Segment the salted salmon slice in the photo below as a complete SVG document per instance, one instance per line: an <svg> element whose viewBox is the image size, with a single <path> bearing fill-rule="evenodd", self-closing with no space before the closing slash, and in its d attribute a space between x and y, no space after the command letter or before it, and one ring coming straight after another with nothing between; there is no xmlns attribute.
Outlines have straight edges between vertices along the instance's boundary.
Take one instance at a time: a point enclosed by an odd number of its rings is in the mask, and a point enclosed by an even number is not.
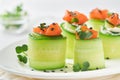
<svg viewBox="0 0 120 80"><path fill-rule="evenodd" d="M119 15L117 13L113 13L110 17L106 18L108 19L106 20L115 26L117 26L120 22Z"/></svg>
<svg viewBox="0 0 120 80"><path fill-rule="evenodd" d="M33 32L44 35L49 36L56 36L61 35L61 33L62 31L57 23L53 23L51 24L47 27L42 28L39 26L35 28L33 28Z"/></svg>
<svg viewBox="0 0 120 80"><path fill-rule="evenodd" d="M107 18L108 18L109 14L108 16L108 10L104 9L105 10L101 10L97 8L93 9L90 13L90 18L92 19L96 19L103 20Z"/></svg>
<svg viewBox="0 0 120 80"><path fill-rule="evenodd" d="M88 19L87 16L84 15L84 14L77 12L79 11L74 11L75 15L76 14L75 18L79 19L78 20L77 24L81 24L85 23Z"/></svg>
<svg viewBox="0 0 120 80"><path fill-rule="evenodd" d="M66 12L63 18L63 20L64 20L70 23L82 24L86 22L88 20L87 16L77 11L71 12L73 11L66 10ZM75 19L73 18L77 19L77 22L73 22L72 19Z"/></svg>
<svg viewBox="0 0 120 80"><path fill-rule="evenodd" d="M49 26L46 31L45 34L45 35L50 36L56 36L61 35L61 33L62 31L57 23L53 23L50 25Z"/></svg>

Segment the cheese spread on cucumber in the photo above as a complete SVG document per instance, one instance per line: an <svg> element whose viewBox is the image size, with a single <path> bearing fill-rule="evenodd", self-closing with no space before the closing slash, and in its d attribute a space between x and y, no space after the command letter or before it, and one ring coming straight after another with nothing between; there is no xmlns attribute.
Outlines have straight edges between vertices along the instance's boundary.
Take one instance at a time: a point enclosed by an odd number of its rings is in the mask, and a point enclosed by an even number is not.
<svg viewBox="0 0 120 80"><path fill-rule="evenodd" d="M101 27L101 33L106 34L114 35L115 36L120 35L120 22L119 15L117 13L113 13L109 18L107 18L103 27Z"/></svg>

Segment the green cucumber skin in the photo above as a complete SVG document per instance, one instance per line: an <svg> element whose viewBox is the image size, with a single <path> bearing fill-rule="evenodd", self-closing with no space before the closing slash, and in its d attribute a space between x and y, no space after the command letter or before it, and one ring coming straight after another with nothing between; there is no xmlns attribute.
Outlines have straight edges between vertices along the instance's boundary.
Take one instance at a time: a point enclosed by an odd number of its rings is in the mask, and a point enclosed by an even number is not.
<svg viewBox="0 0 120 80"><path fill-rule="evenodd" d="M106 19L105 24L104 26L110 28L114 27L112 26L114 25L110 24Z"/></svg>
<svg viewBox="0 0 120 80"><path fill-rule="evenodd" d="M120 58L120 36L118 36L106 35L101 33L100 34L100 38L102 39L103 45L104 50L105 58L115 59Z"/></svg>
<svg viewBox="0 0 120 80"><path fill-rule="evenodd" d="M49 40L51 39L40 39L42 40L38 39L35 39L30 36L29 35L28 46L29 50L28 51L29 63L30 67L31 67L38 70L44 70L55 69L60 68L65 66L65 61L66 45L66 38L58 39L52 40L54 39Z"/></svg>
<svg viewBox="0 0 120 80"><path fill-rule="evenodd" d="M87 21L86 24L87 26L92 27L96 30L99 31L100 31L101 26L104 26L104 20L91 19Z"/></svg>
<svg viewBox="0 0 120 80"><path fill-rule="evenodd" d="M47 36L36 33L32 33L28 35L33 39L40 40L44 40L44 39L49 40L53 39L51 40L60 39L64 39L66 37L62 38L64 37L62 35L56 36Z"/></svg>
<svg viewBox="0 0 120 80"><path fill-rule="evenodd" d="M104 54L103 49L102 42L98 37L97 39L87 40L75 40L75 44L74 55L74 64L80 63L78 64L82 65L85 61L88 61L90 64L89 70L95 70L97 68L105 68Z"/></svg>
<svg viewBox="0 0 120 80"><path fill-rule="evenodd" d="M73 59L74 57L74 44L75 34L69 32L64 29L64 23L61 25L62 29L62 33L66 38L67 36L67 44L66 57L69 59Z"/></svg>

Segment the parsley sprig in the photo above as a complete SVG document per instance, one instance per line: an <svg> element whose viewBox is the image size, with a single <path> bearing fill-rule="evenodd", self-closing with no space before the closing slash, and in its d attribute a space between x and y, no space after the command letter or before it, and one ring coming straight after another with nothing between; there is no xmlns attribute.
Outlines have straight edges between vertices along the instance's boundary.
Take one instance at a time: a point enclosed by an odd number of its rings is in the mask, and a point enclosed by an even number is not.
<svg viewBox="0 0 120 80"><path fill-rule="evenodd" d="M21 45L23 46L16 46L15 50L16 50L18 60L23 63L26 64L27 62L27 56L26 51L28 50L28 46L25 44Z"/></svg>
<svg viewBox="0 0 120 80"><path fill-rule="evenodd" d="M75 72L79 72L80 70L83 71L87 71L90 65L88 61L86 61L82 63L84 64L80 65L79 63L73 65L73 71Z"/></svg>

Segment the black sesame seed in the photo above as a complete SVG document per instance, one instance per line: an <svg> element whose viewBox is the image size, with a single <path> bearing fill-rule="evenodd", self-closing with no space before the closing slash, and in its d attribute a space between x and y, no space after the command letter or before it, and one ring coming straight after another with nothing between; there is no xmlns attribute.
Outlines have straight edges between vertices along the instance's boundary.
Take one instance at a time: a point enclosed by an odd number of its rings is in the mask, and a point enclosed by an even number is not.
<svg viewBox="0 0 120 80"><path fill-rule="evenodd" d="M56 23L51 23L54 25L56 25Z"/></svg>
<svg viewBox="0 0 120 80"><path fill-rule="evenodd" d="M45 72L46 72L46 70L42 70Z"/></svg>
<svg viewBox="0 0 120 80"><path fill-rule="evenodd" d="M91 26L90 29L93 29Z"/></svg>
<svg viewBox="0 0 120 80"><path fill-rule="evenodd" d="M65 68L68 68L68 66L65 66Z"/></svg>
<svg viewBox="0 0 120 80"><path fill-rule="evenodd" d="M55 30L53 29L55 28L51 28L51 31Z"/></svg>
<svg viewBox="0 0 120 80"><path fill-rule="evenodd" d="M108 57L106 57L106 59L111 59Z"/></svg>
<svg viewBox="0 0 120 80"><path fill-rule="evenodd" d="M55 72L53 69L51 72Z"/></svg>
<svg viewBox="0 0 120 80"><path fill-rule="evenodd" d="M63 71L63 69L59 70L62 71Z"/></svg>
<svg viewBox="0 0 120 80"><path fill-rule="evenodd" d="M96 70L100 69L98 68L97 66Z"/></svg>
<svg viewBox="0 0 120 80"><path fill-rule="evenodd" d="M98 10L101 15L102 11L98 9Z"/></svg>
<svg viewBox="0 0 120 80"><path fill-rule="evenodd" d="M44 71L44 72L49 73L49 71L45 70Z"/></svg>
<svg viewBox="0 0 120 80"><path fill-rule="evenodd" d="M115 13L112 13L113 16Z"/></svg>

